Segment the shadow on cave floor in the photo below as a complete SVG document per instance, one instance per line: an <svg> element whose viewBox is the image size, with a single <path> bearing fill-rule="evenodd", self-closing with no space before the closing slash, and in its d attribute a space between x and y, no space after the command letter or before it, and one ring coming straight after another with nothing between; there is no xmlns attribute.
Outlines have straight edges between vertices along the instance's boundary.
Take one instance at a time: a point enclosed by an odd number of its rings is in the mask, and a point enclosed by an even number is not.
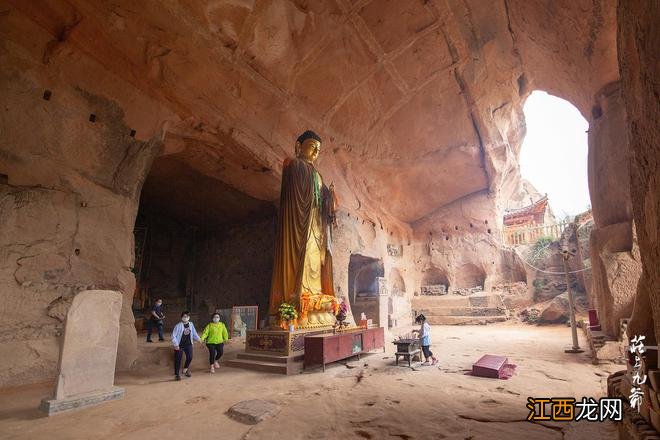
<svg viewBox="0 0 660 440"><path fill-rule="evenodd" d="M0 395L0 437L23 439L45 437L56 439L96 438L159 439L178 438L184 428L189 439L204 438L215 432L225 438L266 439L284 437L289 439L382 438L426 439L431 438L479 439L518 438L532 435L537 439L617 438L612 423L550 423L541 425L525 421L529 412L525 407L527 397L603 397L607 376L622 367L609 364L593 366L587 353L572 356L562 351L570 342L570 329L565 326L532 327L511 322L486 326L432 326L432 348L440 361L438 367L394 367L393 345L387 341L387 353L377 352L347 362L330 364L325 374L319 368L297 376L281 376L223 367L214 376L206 372L206 352L197 345L192 368L193 378L172 382L169 349L166 342L147 347L158 354L150 365L145 355L135 371L118 374L115 382L126 389L125 399L50 418L37 416L36 406L52 389L50 384L32 385L3 390ZM244 425L228 418L225 413L232 404L249 399L268 399L280 404L277 416L253 426ZM517 373L509 380L488 379L464 375L475 361L485 353L506 355L517 367ZM242 349L241 339L228 343L226 361Z"/></svg>

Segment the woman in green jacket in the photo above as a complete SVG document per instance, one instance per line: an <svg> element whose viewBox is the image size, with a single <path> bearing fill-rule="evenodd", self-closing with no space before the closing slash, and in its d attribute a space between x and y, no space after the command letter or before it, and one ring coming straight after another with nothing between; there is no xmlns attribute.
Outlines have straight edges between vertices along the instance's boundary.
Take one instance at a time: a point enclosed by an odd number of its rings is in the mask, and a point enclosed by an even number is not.
<svg viewBox="0 0 660 440"><path fill-rule="evenodd" d="M218 361L223 354L224 343L228 338L228 333L225 325L220 320L220 315L216 312L212 318L212 323L207 324L201 336L201 340L205 342L209 351L210 372L215 374L215 368L219 368L219 364Z"/></svg>

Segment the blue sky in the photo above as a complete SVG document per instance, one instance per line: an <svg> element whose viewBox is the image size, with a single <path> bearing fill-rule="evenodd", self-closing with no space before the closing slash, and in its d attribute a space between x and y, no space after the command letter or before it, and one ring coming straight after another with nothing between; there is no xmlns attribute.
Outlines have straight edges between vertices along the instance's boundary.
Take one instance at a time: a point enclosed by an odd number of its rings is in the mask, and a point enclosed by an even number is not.
<svg viewBox="0 0 660 440"><path fill-rule="evenodd" d="M527 128L527 133L522 146L519 162L522 176L533 184L539 192L548 194L550 204L556 217L561 220L566 214L574 215L586 210L590 205L587 175L587 136L588 124L577 109L569 102L541 91L534 91L528 98L524 105L524 111Z"/></svg>

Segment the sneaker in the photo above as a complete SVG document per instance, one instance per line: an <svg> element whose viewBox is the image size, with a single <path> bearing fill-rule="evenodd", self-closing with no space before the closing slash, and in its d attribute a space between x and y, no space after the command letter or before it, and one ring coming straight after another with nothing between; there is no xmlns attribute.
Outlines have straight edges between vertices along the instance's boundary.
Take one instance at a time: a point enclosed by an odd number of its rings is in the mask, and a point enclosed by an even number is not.
<svg viewBox="0 0 660 440"><path fill-rule="evenodd" d="M160 339L159 337L159 342L161 342L165 340L161 338ZM151 342L150 340L149 342Z"/></svg>
<svg viewBox="0 0 660 440"><path fill-rule="evenodd" d="M147 343L151 343L154 341L150 340L146 340Z"/></svg>
<svg viewBox="0 0 660 440"><path fill-rule="evenodd" d="M184 372L184 375L187 377L191 377L191 373L189 371L185 371L187 372Z"/></svg>
<svg viewBox="0 0 660 440"><path fill-rule="evenodd" d="M181 379L180 375L175 375L175 381L180 381Z"/></svg>
<svg viewBox="0 0 660 440"><path fill-rule="evenodd" d="M218 361L214 362L213 366L216 368L219 368L220 366L218 362L216 362Z"/></svg>
<svg viewBox="0 0 660 440"><path fill-rule="evenodd" d="M432 366L437 364L438 362L438 360L436 359L434 359L431 364Z"/></svg>

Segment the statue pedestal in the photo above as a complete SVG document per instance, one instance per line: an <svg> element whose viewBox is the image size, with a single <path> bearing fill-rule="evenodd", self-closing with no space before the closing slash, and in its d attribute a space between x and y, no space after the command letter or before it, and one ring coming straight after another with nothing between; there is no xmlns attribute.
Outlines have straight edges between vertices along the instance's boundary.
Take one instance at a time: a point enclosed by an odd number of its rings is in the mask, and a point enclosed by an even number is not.
<svg viewBox="0 0 660 440"><path fill-rule="evenodd" d="M327 328L297 329L292 332L277 329L267 330L248 330L246 336L246 343L245 352L237 354L237 358L227 362L227 366L279 374L296 374L302 371L304 355L304 336L332 333L332 327Z"/></svg>
<svg viewBox="0 0 660 440"><path fill-rule="evenodd" d="M292 332L277 329L269 330L248 330L246 336L246 352L262 354L271 354L279 356L285 356L300 355L304 354L304 337L308 335L327 333L332 331L331 327L325 328L303 329L296 329Z"/></svg>

